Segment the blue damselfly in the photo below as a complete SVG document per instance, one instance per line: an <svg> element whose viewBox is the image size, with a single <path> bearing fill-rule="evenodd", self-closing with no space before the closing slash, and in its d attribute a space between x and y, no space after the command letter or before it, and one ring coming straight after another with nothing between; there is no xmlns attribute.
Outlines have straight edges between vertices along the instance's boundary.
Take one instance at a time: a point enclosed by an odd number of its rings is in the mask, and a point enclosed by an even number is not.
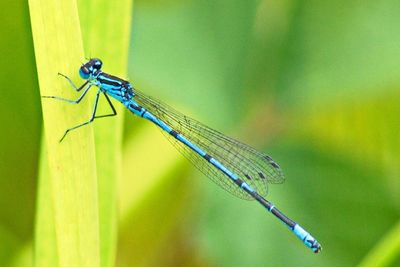
<svg viewBox="0 0 400 267"><path fill-rule="evenodd" d="M136 89L127 81L103 72L101 59L93 58L80 67L79 74L85 81L79 88L65 75L59 74L67 79L75 90L83 92L77 100L70 100L53 96L43 96L47 98L52 98L78 104L93 85L98 87L94 105L94 109L90 120L81 124L66 130L60 141L61 142L69 132L92 122L98 118L113 116L117 114L109 96L114 98L120 102L134 114L150 121L157 125L176 148L201 171L213 181L232 194L240 198L248 200L255 200L286 225L302 242L316 253L320 251L321 247L317 240L313 237L297 223L290 219L277 209L272 203L265 199L267 193L268 183L281 183L285 180L280 167L271 157L247 145L228 137L217 131L212 129L197 121L186 116L167 105L144 94ZM106 115L96 116L97 104L102 93L105 97L113 112Z"/></svg>

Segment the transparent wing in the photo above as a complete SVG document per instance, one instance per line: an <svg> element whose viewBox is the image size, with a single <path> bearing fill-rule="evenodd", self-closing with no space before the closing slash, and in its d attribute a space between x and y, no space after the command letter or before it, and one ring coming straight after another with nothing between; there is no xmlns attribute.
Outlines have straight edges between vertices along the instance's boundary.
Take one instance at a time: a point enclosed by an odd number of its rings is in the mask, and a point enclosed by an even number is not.
<svg viewBox="0 0 400 267"><path fill-rule="evenodd" d="M157 117L162 120L174 130L184 136L237 175L241 179L247 183L262 196L266 196L268 192L268 183L280 183L284 182L284 176L278 164L269 156L245 144L226 136L219 132L210 128L199 122L182 114L171 107L134 89L135 95L134 100L140 105ZM162 131L167 138L189 161L214 182L230 193L240 198L249 200L253 199L245 192L240 188L223 173L216 168L205 159L164 131Z"/></svg>

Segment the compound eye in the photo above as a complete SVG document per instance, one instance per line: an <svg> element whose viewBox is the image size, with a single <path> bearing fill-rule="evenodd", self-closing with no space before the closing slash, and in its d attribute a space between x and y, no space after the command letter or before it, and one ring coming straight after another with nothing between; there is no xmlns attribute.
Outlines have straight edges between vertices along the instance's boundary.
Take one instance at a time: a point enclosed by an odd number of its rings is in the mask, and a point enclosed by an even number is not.
<svg viewBox="0 0 400 267"><path fill-rule="evenodd" d="M86 66L82 66L79 71L79 75L84 79L88 79L90 76L90 71Z"/></svg>
<svg viewBox="0 0 400 267"><path fill-rule="evenodd" d="M81 69L84 74L89 74L90 71L89 70L87 67L82 67Z"/></svg>

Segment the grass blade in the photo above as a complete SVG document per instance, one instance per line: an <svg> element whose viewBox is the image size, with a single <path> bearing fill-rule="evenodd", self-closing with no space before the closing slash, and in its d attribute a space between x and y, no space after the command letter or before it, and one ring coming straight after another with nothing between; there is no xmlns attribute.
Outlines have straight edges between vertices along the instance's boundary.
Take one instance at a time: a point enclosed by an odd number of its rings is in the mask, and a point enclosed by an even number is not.
<svg viewBox="0 0 400 267"><path fill-rule="evenodd" d="M366 256L360 264L359 267L370 267L387 266L391 266L399 256L400 246L400 222L398 222L383 238Z"/></svg>
<svg viewBox="0 0 400 267"><path fill-rule="evenodd" d="M58 141L65 129L87 120L90 116L90 110L88 104L84 101L80 105L74 106L48 99L43 99L42 106L44 121L45 138L50 178L51 195L48 199L53 200L54 214L39 214L43 216L54 216L54 227L58 258L58 266L99 266L99 229L95 154L92 130L90 126L75 131L68 136L60 145ZM57 72L66 73L72 80L77 81L77 67L84 57L77 9L75 1L37 0L30 0L29 5L37 68L41 95L59 95L72 99L77 97L66 81L57 77ZM41 242L41 236L36 236L37 242ZM38 218L38 222L44 221Z"/></svg>
<svg viewBox="0 0 400 267"><path fill-rule="evenodd" d="M103 62L104 70L108 72L123 78L127 78L127 66L132 10L132 0L111 1L103 0L98 1L88 0L79 2L79 11L83 36L84 45L87 57L99 57ZM116 203L117 197L117 181L121 179L121 158L123 110L123 106L116 102L115 107L119 116L98 121L95 124L95 137L98 180L99 204L101 266L105 267L114 266L116 254L117 232L117 207ZM110 112L108 104L99 105L99 114L106 114ZM119 14L116 16L116 10Z"/></svg>

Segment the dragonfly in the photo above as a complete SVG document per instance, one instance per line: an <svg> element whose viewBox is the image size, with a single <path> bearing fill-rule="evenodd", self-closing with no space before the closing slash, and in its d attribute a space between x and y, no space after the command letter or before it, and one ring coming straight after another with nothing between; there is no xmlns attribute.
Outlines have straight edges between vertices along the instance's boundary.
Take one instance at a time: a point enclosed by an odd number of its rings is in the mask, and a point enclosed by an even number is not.
<svg viewBox="0 0 400 267"><path fill-rule="evenodd" d="M66 130L60 141L64 140L68 133L91 123L96 119L107 117L116 116L117 112L110 99L111 97L122 103L132 113L153 123L159 127L170 142L196 167L215 183L236 197L247 200L255 200L285 225L308 247L315 253L319 253L322 248L320 244L313 236L297 223L286 216L266 198L268 191L268 184L278 184L284 182L284 175L279 165L269 156L247 145L210 128L196 120L189 117L177 111L168 105L137 90L130 82L102 71L102 61L97 58L91 58L79 68L79 76L86 81L78 88L69 77L59 73L63 77L64 77L77 92L83 91L76 101L55 96L42 96L46 98L51 98L74 104L78 104L85 96L90 88L94 86L98 88L95 99L93 111L89 120ZM103 94L113 112L105 115L96 115L98 102L101 95Z"/></svg>

